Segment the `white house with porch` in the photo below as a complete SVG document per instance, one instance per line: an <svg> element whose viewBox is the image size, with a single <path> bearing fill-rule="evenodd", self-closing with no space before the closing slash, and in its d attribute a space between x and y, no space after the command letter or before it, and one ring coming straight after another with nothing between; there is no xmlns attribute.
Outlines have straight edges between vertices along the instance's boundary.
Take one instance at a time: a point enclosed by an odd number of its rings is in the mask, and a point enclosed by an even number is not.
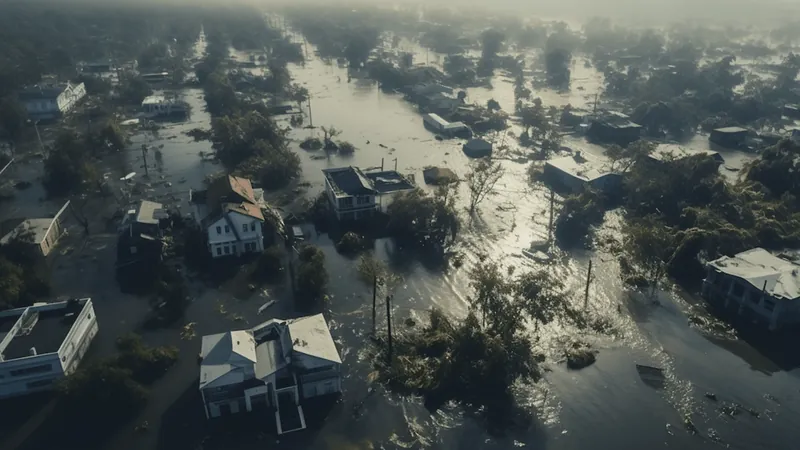
<svg viewBox="0 0 800 450"><path fill-rule="evenodd" d="M195 221L207 234L209 251L214 258L233 255L239 256L248 253L261 253L264 249L263 226L265 219L262 209L267 207L263 200L263 191L255 190L248 179L228 175L213 180L207 190L190 191L189 195Z"/></svg>
<svg viewBox="0 0 800 450"><path fill-rule="evenodd" d="M289 320L273 319L248 330L242 330L206 336L202 339L200 379L199 385L207 418L214 418L247 411L264 410L274 413L278 434L301 430L306 427L302 406L304 400L341 392L341 360L323 314Z"/></svg>
<svg viewBox="0 0 800 450"><path fill-rule="evenodd" d="M800 324L800 265L774 255L761 248L755 248L730 257L722 257L707 264L707 274L702 287L702 293L705 298L727 310L765 324L771 331L783 326Z"/></svg>

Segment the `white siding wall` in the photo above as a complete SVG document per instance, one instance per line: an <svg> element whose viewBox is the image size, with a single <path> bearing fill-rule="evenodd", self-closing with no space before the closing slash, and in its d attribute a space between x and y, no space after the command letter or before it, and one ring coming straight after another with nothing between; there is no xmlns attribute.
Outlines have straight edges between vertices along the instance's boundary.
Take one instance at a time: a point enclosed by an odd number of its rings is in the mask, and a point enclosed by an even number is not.
<svg viewBox="0 0 800 450"><path fill-rule="evenodd" d="M209 226L207 231L209 244L209 250L214 258L229 255L240 255L249 252L260 252L264 250L262 223L259 219L236 213L229 213L228 220L222 218ZM237 233L241 240L237 240ZM237 230L234 232L233 226Z"/></svg>

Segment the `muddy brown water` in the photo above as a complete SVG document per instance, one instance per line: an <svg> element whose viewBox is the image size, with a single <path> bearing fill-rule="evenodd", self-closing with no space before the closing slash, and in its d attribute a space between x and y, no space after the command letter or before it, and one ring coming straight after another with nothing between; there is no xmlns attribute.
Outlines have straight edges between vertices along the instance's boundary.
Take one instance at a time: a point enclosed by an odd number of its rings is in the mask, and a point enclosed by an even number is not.
<svg viewBox="0 0 800 450"><path fill-rule="evenodd" d="M355 279L355 262L338 254L326 235L318 235L306 225L310 241L324 250L331 279L328 315L332 333L342 354L344 377L341 405L333 410L320 429L307 433L300 448L326 449L475 448L629 449L666 447L700 449L716 445L707 436L713 428L727 447L741 449L795 449L799 435L795 426L800 409L800 369L780 370L743 342L707 334L689 326L686 315L692 304L676 292L658 292L659 306L642 295L628 293L620 283L617 264L611 255L581 251L565 252L548 268L575 292L575 302L581 302L588 262L591 258L595 275L590 291L590 308L609 318L623 336L616 338L592 335L555 322L540 330L539 345L548 356L546 377L537 385L517 387L520 401L534 410L538 418L533 427L501 437L490 436L472 412L451 404L433 413L426 411L420 399L399 397L369 384L368 335L371 329L371 293ZM370 81L354 80L348 84L346 70L312 58L304 66L291 66L292 77L311 91L314 125L334 126L343 131L340 139L354 143L358 151L349 158L301 150L297 142L318 131L303 129L292 131L293 146L302 159L303 179L311 184L305 195L313 195L323 189L322 169L345 165L394 167L421 180L423 166L444 164L463 176L470 162L460 149L461 141L437 141L423 126L418 110L398 96L382 93ZM396 329L403 330L405 317L422 320L433 305L456 317L466 314L469 291L466 270L484 256L526 270L536 266L520 254L533 240L546 238L548 201L545 189L529 187L524 164L504 161L507 172L494 195L480 205L480 215L466 225L459 248L465 257L463 268L444 271L395 248L390 240L377 240L374 251L404 277L392 303ZM206 289L198 282L192 285L194 300L186 320L197 323L193 340L180 340L178 328L144 333L147 342L179 345L182 360L153 386L151 399L140 417L113 437L106 448L123 449L156 448L159 437L157 430L166 411L195 388L200 335L247 327L271 317L293 314L288 293L279 288L268 295L281 301L262 316L255 313L268 296L236 299L226 290ZM221 169L200 159L197 152L210 150L209 142L193 142L181 133L195 127L207 128L209 118L203 110L201 90L184 90L184 95L195 109L189 122L170 126L154 137L137 137L126 157L132 171L141 162L138 147L144 139L161 150L160 173L173 187L155 186L152 193L181 200L191 187L200 187L205 176ZM98 355L111 353L113 335L136 327L136 320L146 308L144 300L118 294L101 254L113 248L113 240L93 237L100 262L81 260L87 274L84 280L72 280L72 291L94 294L101 332L92 350ZM557 361L566 340L579 334L601 350L595 365L573 372ZM595 75L577 73L572 93L537 92L547 106L587 101ZM497 76L492 90L470 89L469 101L496 99L508 110L513 102L513 86ZM635 363L662 367L666 375L666 387L659 391L645 385L635 372ZM760 419L745 413L731 418L716 411L722 402L737 403L761 412ZM208 428L198 425L185 429L187 447L206 433ZM682 426L684 414L691 414L702 436L690 436ZM564 145L601 154L602 149L568 137ZM611 212L605 229L612 233L619 219ZM132 429L147 420L151 431L139 434ZM717 394L717 404L702 397L707 390ZM574 93L585 78L587 95ZM379 311L379 327L385 327L384 315ZM272 445L274 438L265 438L260 445ZM696 145L708 145L699 137Z"/></svg>

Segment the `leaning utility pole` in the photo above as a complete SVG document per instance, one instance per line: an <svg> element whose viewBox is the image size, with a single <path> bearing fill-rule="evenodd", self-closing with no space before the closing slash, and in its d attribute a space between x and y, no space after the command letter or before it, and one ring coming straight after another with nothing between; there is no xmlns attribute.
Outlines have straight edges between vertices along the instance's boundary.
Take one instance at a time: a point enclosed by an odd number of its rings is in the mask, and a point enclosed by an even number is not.
<svg viewBox="0 0 800 450"><path fill-rule="evenodd" d="M311 103L311 99L309 94L308 103L308 108L309 114L308 112L309 118L309 124L310 128L313 128L313 121Z"/></svg>
<svg viewBox="0 0 800 450"><path fill-rule="evenodd" d="M376 306L377 284L377 274L374 274L373 285L372 311L372 335L375 336L376 334Z"/></svg>
<svg viewBox="0 0 800 450"><path fill-rule="evenodd" d="M386 298L387 316L388 344L388 361L390 365L392 361L392 351L393 353L392 344L392 332L391 323L392 325L391 316L391 296L388 294Z"/></svg>
<svg viewBox="0 0 800 450"><path fill-rule="evenodd" d="M552 241L553 236L554 206L555 201L554 196L554 192L551 188L550 193L550 202L549 215L548 238L548 246Z"/></svg>
<svg viewBox="0 0 800 450"><path fill-rule="evenodd" d="M142 144L142 153L144 164L145 173L145 177L149 177L148 171L147 156L148 149L146 144Z"/></svg>
<svg viewBox="0 0 800 450"><path fill-rule="evenodd" d="M588 269L586 285L585 292L584 305L584 309L585 311L588 307L589 291L590 286L592 269L592 261L590 258Z"/></svg>

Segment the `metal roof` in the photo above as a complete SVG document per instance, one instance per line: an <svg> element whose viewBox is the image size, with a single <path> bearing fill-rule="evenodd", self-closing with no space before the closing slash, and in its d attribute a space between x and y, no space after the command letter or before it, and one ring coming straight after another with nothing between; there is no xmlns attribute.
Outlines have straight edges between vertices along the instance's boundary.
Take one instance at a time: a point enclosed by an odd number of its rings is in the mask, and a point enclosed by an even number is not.
<svg viewBox="0 0 800 450"><path fill-rule="evenodd" d="M589 159L577 153L576 155L553 159L546 161L546 165L553 167L557 170L587 182L592 181L613 173L601 160Z"/></svg>
<svg viewBox="0 0 800 450"><path fill-rule="evenodd" d="M38 244L42 243L46 238L48 233L55 218L39 218L35 219L27 219L23 221L15 228L0 239L0 244L5 245L14 238L19 235L23 235L28 232L32 233L32 242Z"/></svg>
<svg viewBox="0 0 800 450"><path fill-rule="evenodd" d="M734 127L726 127L715 129L714 128L713 132L722 133L728 133L732 134L741 133L745 133L749 130L741 127L737 127L733 126Z"/></svg>
<svg viewBox="0 0 800 450"><path fill-rule="evenodd" d="M340 364L342 362L323 314L318 314L288 321L293 351Z"/></svg>
<svg viewBox="0 0 800 450"><path fill-rule="evenodd" d="M721 272L747 281L759 290L765 289L770 295L778 299L792 300L800 297L800 266L794 263L775 256L761 248L755 248L730 257L722 257L708 264Z"/></svg>
<svg viewBox="0 0 800 450"><path fill-rule="evenodd" d="M373 195L376 193L370 180L357 167L349 167L330 169L323 169L323 173L337 194L344 194L352 196L363 195Z"/></svg>
<svg viewBox="0 0 800 450"><path fill-rule="evenodd" d="M158 225L160 219L168 217L166 213L163 209L163 205L160 203L144 200L142 200L139 205L136 217L136 221L143 224Z"/></svg>
<svg viewBox="0 0 800 450"><path fill-rule="evenodd" d="M202 358L200 380L200 388L225 385L243 381L245 372L253 372L256 359L255 341L250 331L241 330L211 335L203 336L200 357ZM236 373L233 377L227 375Z"/></svg>

